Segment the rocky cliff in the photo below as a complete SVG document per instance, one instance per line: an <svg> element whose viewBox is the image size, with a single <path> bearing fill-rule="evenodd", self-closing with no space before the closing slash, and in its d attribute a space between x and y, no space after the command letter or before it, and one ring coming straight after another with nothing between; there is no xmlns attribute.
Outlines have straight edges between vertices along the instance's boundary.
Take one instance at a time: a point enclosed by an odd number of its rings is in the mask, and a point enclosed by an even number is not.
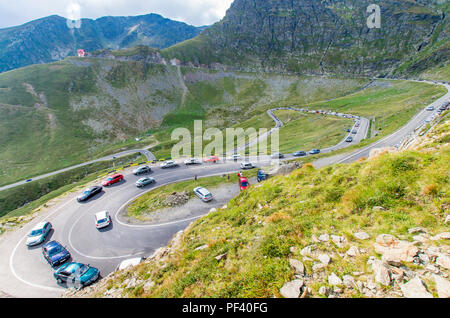
<svg viewBox="0 0 450 318"><path fill-rule="evenodd" d="M448 43L449 34L447 11L449 6L438 1L424 1L387 0L375 2L380 6L381 28L368 28L367 20L372 13L367 13L367 8L374 0L326 0L322 1L300 0L235 0L224 19L194 39L178 44L164 52L167 57L176 58L182 61L203 64L219 63L249 69L277 70L307 73L346 73L366 75L390 75L402 64L431 46L440 47L442 41ZM447 44L435 59L429 61L430 66L440 65L447 62L449 49Z"/></svg>

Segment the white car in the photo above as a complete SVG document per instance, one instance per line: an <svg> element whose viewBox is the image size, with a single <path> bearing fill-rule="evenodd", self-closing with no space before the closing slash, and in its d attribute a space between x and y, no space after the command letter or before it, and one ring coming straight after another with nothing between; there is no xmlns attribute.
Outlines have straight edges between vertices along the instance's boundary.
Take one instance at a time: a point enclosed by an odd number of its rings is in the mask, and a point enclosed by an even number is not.
<svg viewBox="0 0 450 318"><path fill-rule="evenodd" d="M184 161L185 166L186 165L193 165L200 164L200 161L196 158L190 158Z"/></svg>
<svg viewBox="0 0 450 318"><path fill-rule="evenodd" d="M213 198L213 197L210 191L209 192L206 188L200 187L198 187L194 189L194 193L204 202L208 202L212 200Z"/></svg>
<svg viewBox="0 0 450 318"><path fill-rule="evenodd" d="M40 222L32 229L28 235L26 242L27 247L28 246L34 246L40 244L45 241L50 232L52 228L52 226L50 222Z"/></svg>
<svg viewBox="0 0 450 318"><path fill-rule="evenodd" d="M227 159L231 160L235 160L235 161L240 159L242 157L238 154L234 154L232 155Z"/></svg>
<svg viewBox="0 0 450 318"><path fill-rule="evenodd" d="M174 162L176 161L170 160L168 161L166 161L161 164L161 168L165 169L166 168L176 167L178 165Z"/></svg>
<svg viewBox="0 0 450 318"><path fill-rule="evenodd" d="M95 216L95 224L97 229L105 228L111 224L111 219L108 211L101 211L103 212L96 213Z"/></svg>
<svg viewBox="0 0 450 318"><path fill-rule="evenodd" d="M243 169L252 169L256 167L252 164L254 163L247 162L243 162L243 164L242 162L240 166L242 170Z"/></svg>
<svg viewBox="0 0 450 318"><path fill-rule="evenodd" d="M136 266L143 262L145 259L141 257L142 258L134 258L125 260L121 262L118 266L116 270L123 270L129 267Z"/></svg>
<svg viewBox="0 0 450 318"><path fill-rule="evenodd" d="M434 107L433 106L429 106L425 109L428 111L434 111Z"/></svg>

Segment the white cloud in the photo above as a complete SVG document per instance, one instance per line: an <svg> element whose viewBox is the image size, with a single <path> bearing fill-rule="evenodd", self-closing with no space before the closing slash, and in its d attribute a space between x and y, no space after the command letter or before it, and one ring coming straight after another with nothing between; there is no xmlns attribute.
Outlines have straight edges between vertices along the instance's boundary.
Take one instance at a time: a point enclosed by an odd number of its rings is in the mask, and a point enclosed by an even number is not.
<svg viewBox="0 0 450 318"><path fill-rule="evenodd" d="M197 26L208 25L212 24L222 19L233 0L37 0L0 0L0 28L22 24L35 19L56 14L67 18L69 9L79 4L82 17L95 19L104 16L128 16L141 15L151 13L156 13L168 18Z"/></svg>

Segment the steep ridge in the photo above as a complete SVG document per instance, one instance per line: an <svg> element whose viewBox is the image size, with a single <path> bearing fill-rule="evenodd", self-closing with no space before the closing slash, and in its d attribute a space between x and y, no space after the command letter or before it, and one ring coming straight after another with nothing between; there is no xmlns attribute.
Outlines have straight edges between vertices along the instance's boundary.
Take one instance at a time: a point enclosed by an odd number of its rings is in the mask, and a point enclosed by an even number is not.
<svg viewBox="0 0 450 318"><path fill-rule="evenodd" d="M198 35L204 29L188 25L184 23L170 20L156 14L150 14L133 17L103 17L95 20L89 19L82 19L80 28L69 29L66 18L58 16L51 16L33 21L20 26L0 29L0 72L2 72L32 64L46 63L61 60L68 56L76 56L78 48L90 52L106 48L117 49L132 47L138 45L146 45L157 48L165 48Z"/></svg>
<svg viewBox="0 0 450 318"><path fill-rule="evenodd" d="M419 54L433 47L440 53L429 58L425 68L446 64L448 60L448 6L439 1L410 1L388 0L379 3L381 10L381 28L368 28L367 21L369 14L366 9L374 1L364 0L333 0L319 1L297 0L263 1L253 0L235 0L224 19L207 30L197 37L164 50L164 55L170 58L176 58L186 63L203 64L218 67L217 63L231 67L251 70L284 71L321 74L326 73L354 74L376 76L386 76L395 73L398 66L412 59L421 59ZM407 70L399 73L405 75L419 67L412 62L402 68Z"/></svg>

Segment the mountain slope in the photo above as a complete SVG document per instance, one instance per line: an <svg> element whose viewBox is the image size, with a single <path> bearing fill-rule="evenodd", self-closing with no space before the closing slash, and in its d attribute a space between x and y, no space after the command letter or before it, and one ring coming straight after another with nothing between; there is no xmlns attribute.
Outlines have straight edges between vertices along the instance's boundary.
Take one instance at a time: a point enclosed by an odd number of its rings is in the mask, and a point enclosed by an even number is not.
<svg viewBox="0 0 450 318"><path fill-rule="evenodd" d="M105 48L118 49L131 47L140 44L158 48L165 48L198 35L203 29L167 19L157 14L151 14L133 17L105 17L94 20L88 19L82 19L81 29L69 29L65 18L57 16L52 16L36 20L23 25L4 29L0 29L0 73L9 70L32 64L46 63L63 59L70 55L76 55L77 49L83 49L89 52Z"/></svg>
<svg viewBox="0 0 450 318"><path fill-rule="evenodd" d="M407 282L419 279L424 282L424 293L430 296L449 297L442 286L448 285L449 266L448 231L449 181L449 121L447 120L418 142L413 149L402 151L387 149L373 153L370 159L347 165L335 165L317 170L308 164L286 176L276 176L241 193L221 209L193 222L186 230L177 234L168 246L160 249L140 265L113 273L98 283L81 291L67 291L68 297L173 297L264 298L292 296L347 298L352 297L407 297L409 290ZM299 288L286 294L283 287L288 282Z"/></svg>
<svg viewBox="0 0 450 318"><path fill-rule="evenodd" d="M443 40L448 42L448 6L438 5L439 1L387 0L380 3L382 24L380 29L368 29L366 8L374 1L364 0L331 0L319 1L297 0L263 1L253 0L235 0L224 19L207 30L197 37L164 50L164 56L198 64L208 64L219 63L245 69L277 70L307 73L340 73L368 75L387 75L392 73L401 63L425 49L432 43ZM433 66L448 60L448 54L444 52L427 66Z"/></svg>

